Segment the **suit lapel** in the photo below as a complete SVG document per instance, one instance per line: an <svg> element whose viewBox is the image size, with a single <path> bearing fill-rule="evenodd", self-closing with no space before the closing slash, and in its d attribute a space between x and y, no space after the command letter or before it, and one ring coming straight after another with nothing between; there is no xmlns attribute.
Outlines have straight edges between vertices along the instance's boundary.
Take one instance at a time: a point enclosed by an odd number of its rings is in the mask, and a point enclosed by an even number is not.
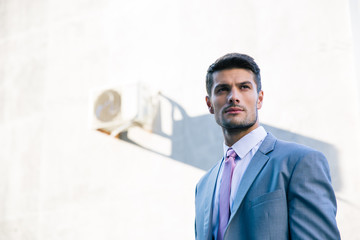
<svg viewBox="0 0 360 240"><path fill-rule="evenodd" d="M208 186L212 186L208 188L208 192L205 196L211 196L204 201L206 201L205 206L206 206L204 210L204 232L207 240L212 238L212 229L213 209L213 202L216 186L221 164L221 160L214 168L211 172L208 178Z"/></svg>
<svg viewBox="0 0 360 240"><path fill-rule="evenodd" d="M267 162L269 158L266 154L273 150L275 145L276 139L271 133L268 133L267 137L266 137L256 153L250 162L245 172L241 181L235 197L233 205L231 211L231 215L229 220L229 224L240 206L246 194L259 173Z"/></svg>

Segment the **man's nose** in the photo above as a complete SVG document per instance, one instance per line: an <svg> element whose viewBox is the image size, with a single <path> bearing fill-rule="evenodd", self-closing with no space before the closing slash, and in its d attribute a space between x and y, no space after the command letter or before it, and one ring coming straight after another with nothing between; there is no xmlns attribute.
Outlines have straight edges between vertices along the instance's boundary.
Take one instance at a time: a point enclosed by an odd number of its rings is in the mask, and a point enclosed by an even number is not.
<svg viewBox="0 0 360 240"><path fill-rule="evenodd" d="M228 102L231 103L236 103L236 104L240 103L240 94L237 90L233 88L230 92L228 98Z"/></svg>

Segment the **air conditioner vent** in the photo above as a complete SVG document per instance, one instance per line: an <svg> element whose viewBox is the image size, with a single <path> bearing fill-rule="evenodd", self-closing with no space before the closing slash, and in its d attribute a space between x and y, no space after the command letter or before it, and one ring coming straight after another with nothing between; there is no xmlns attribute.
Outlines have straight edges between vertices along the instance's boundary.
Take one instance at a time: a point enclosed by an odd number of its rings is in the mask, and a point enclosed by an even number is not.
<svg viewBox="0 0 360 240"><path fill-rule="evenodd" d="M94 107L95 105L94 112L94 113L96 117L99 121L106 122L112 121L117 116L121 113L121 97L119 93L113 90L107 90L100 94L95 102Z"/></svg>
<svg viewBox="0 0 360 240"><path fill-rule="evenodd" d="M90 99L89 124L91 129L100 129L111 133L111 135L116 135L134 125L139 125L148 130L151 130L152 124L155 117L156 111L158 108L158 93L153 92L143 84L137 83L132 84L124 84L116 86L105 87L93 89L90 94Z"/></svg>

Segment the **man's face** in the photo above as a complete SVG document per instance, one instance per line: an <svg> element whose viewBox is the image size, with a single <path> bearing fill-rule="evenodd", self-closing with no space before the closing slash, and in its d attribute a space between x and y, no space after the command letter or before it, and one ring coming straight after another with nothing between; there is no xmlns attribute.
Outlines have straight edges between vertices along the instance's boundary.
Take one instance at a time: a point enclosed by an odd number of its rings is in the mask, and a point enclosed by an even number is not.
<svg viewBox="0 0 360 240"><path fill-rule="evenodd" d="M262 107L263 93L261 90L258 95L255 80L255 75L249 70L236 68L234 69L223 70L213 73L213 78L214 80L211 92L211 97L207 96L206 100L210 113L214 114L216 122L224 129L230 130L233 129L245 130L258 125L257 110Z"/></svg>

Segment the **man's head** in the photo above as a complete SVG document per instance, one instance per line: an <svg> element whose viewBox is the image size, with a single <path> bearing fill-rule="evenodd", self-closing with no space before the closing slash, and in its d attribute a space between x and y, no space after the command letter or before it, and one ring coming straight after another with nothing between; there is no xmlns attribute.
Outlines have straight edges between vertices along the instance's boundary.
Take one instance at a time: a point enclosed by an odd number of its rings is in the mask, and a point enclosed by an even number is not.
<svg viewBox="0 0 360 240"><path fill-rule="evenodd" d="M218 59L211 65L209 67L207 71L206 80L206 88L208 96L211 97L211 91L213 84L213 74L218 71L229 69L237 68L250 70L254 75L256 84L257 86L257 92L259 93L261 89L261 81L260 70L258 66L255 62L253 58L247 55L238 53L230 53L223 56Z"/></svg>
<svg viewBox="0 0 360 240"><path fill-rule="evenodd" d="M261 89L260 76L260 69L251 57L241 54L234 53L228 54L218 60L213 64L209 68L206 81L208 94L206 101L210 113L214 114L216 122L222 127L225 137L234 136L241 136L253 130L259 126L258 117L258 109L262 108L263 92ZM228 139L230 144L232 142Z"/></svg>

